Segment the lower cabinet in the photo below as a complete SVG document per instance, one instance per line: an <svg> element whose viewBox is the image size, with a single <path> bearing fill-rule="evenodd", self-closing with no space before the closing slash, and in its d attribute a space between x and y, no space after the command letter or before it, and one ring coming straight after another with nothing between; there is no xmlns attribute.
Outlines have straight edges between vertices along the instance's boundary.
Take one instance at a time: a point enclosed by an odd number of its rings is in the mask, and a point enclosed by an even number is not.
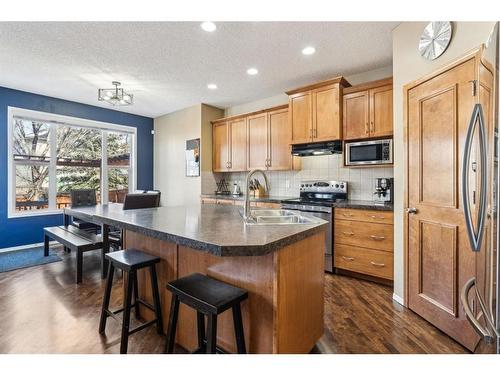
<svg viewBox="0 0 500 375"><path fill-rule="evenodd" d="M339 208L334 211L335 218L334 221L334 267L340 270L345 270L388 280L393 280L393 212L383 212L372 210L343 209Z"/></svg>

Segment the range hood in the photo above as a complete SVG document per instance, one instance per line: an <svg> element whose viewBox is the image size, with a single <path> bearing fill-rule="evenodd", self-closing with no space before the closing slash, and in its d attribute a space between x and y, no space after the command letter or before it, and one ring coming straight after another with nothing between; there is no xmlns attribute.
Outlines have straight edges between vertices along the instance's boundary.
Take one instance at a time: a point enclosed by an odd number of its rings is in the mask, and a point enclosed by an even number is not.
<svg viewBox="0 0 500 375"><path fill-rule="evenodd" d="M308 156L326 155L337 154L342 154L342 141L331 141L329 142L310 143L306 144L292 145L292 155L301 157Z"/></svg>

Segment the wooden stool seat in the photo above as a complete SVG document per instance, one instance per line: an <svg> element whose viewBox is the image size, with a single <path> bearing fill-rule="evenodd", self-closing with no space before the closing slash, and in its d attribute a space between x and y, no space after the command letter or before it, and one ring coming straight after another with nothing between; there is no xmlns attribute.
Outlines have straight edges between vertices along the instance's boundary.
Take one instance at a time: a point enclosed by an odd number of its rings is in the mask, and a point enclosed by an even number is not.
<svg viewBox="0 0 500 375"><path fill-rule="evenodd" d="M163 328L159 293L155 265L160 262L160 258L151 255L135 249L116 251L105 255L109 262L108 275L101 313L99 328L99 333L104 334L106 325L107 318L111 317L118 320L116 314L123 312L121 341L120 350L121 355L127 353L128 345L128 336L152 325L156 324L158 333L163 335ZM127 277L127 281L125 285L123 308L113 311L109 310L109 306L115 267L123 271ZM153 306L138 297L138 289L137 270L148 267L149 266L153 299ZM129 329L130 321L130 310L134 306L136 319L140 319L140 315L139 304L155 312L155 319L142 324L131 330ZM132 303L132 294L134 294L134 303Z"/></svg>
<svg viewBox="0 0 500 375"><path fill-rule="evenodd" d="M242 289L201 274L196 273L185 277L172 281L167 284L167 289L172 292L172 299L165 352L172 353L174 348L176 329L178 317L179 303L181 302L197 311L198 339L199 348L195 352L215 353L220 350L216 347L217 323L217 316L221 313L231 308L233 313L234 328L238 353L242 354L246 353L240 303L248 297L248 292ZM208 332L205 332L205 315L207 316L208 324Z"/></svg>

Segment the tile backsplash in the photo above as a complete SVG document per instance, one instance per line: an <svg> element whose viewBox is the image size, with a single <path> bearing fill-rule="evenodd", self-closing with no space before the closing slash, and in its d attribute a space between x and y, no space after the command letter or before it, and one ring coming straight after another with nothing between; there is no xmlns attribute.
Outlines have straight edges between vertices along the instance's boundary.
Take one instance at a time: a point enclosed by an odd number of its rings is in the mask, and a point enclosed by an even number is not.
<svg viewBox="0 0 500 375"><path fill-rule="evenodd" d="M343 154L332 155L302 157L302 169L299 171L272 171L266 172L269 179L270 187L269 195L275 196L296 197L299 195L300 182L304 180L317 179L348 181L348 191L349 199L360 200L372 200L374 190L375 178L380 177L393 177L393 167L353 168L347 168L343 166ZM229 184L231 189L236 182L243 191L247 172L214 173L212 176L208 176L208 171L206 176L202 176L202 193L207 194L213 193L216 187L214 183L224 177ZM260 175L259 180L263 183L262 178Z"/></svg>

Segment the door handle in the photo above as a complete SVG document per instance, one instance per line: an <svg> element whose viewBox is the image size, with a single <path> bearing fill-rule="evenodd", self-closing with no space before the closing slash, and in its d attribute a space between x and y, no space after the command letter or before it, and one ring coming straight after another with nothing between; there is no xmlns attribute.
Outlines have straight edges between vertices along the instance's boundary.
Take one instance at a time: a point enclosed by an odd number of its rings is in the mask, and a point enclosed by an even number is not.
<svg viewBox="0 0 500 375"><path fill-rule="evenodd" d="M376 219L382 219L380 220L386 219L384 218L386 217L382 216L371 215L371 218Z"/></svg>
<svg viewBox="0 0 500 375"><path fill-rule="evenodd" d="M346 235L350 236L354 235L354 232L344 232L346 231L342 232L345 236Z"/></svg>
<svg viewBox="0 0 500 375"><path fill-rule="evenodd" d="M466 227L472 251L476 252L480 251L486 218L487 177L488 170L487 165L487 156L486 135L484 123L484 117L481 104L477 103L474 107L467 132L464 148L464 152L462 170L462 198ZM480 186L479 209L477 226L475 232L472 219L471 209L469 199L469 172L468 165L470 158L473 138L476 128L476 124L478 124L479 136L479 145L481 165L480 166L481 170L480 175L481 177Z"/></svg>
<svg viewBox="0 0 500 375"><path fill-rule="evenodd" d="M370 260L370 264L377 267L385 267L385 264L383 263L379 263L371 261Z"/></svg>
<svg viewBox="0 0 500 375"><path fill-rule="evenodd" d="M416 214L418 212L417 208L411 207L410 207L406 209L407 213L410 214Z"/></svg>
<svg viewBox="0 0 500 375"><path fill-rule="evenodd" d="M365 134L369 134L369 125L367 121L365 124Z"/></svg>
<svg viewBox="0 0 500 375"><path fill-rule="evenodd" d="M354 259L355 258L351 257L342 256L343 259L347 261L353 261Z"/></svg>
<svg viewBox="0 0 500 375"><path fill-rule="evenodd" d="M471 308L470 309L468 297L470 291L475 285L476 281L475 277L473 277L467 281L463 287L461 291L461 296L460 296L464 312L465 312L467 319L470 323L474 329L485 341L485 342L490 344L494 342L495 339L486 328L482 327L481 325L474 315Z"/></svg>
<svg viewBox="0 0 500 375"><path fill-rule="evenodd" d="M374 240L381 241L385 239L385 236L381 236L371 235L370 237Z"/></svg>

